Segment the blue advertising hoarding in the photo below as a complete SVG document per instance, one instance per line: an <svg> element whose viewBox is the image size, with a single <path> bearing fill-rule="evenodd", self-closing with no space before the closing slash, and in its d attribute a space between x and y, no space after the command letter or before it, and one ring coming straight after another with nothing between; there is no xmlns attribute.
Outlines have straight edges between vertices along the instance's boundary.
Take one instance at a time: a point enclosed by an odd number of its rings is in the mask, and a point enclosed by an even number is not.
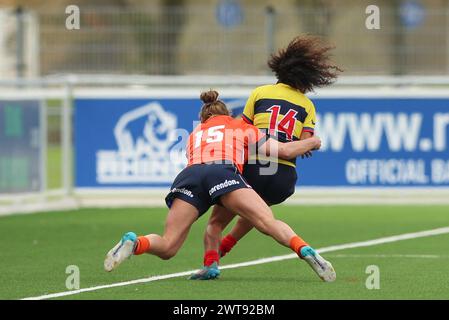
<svg viewBox="0 0 449 320"><path fill-rule="evenodd" d="M192 131L193 122L198 118L199 106L198 99L76 99L75 104L75 121L76 187L109 187L164 186L169 185L178 172L186 165L185 158L181 151L176 154L170 152L181 137L175 136L178 131Z"/></svg>
<svg viewBox="0 0 449 320"><path fill-rule="evenodd" d="M309 159L298 159L298 185L304 186L381 187L426 187L449 186L449 151L447 146L449 126L449 98L400 98L396 97L374 98L335 97L313 99L317 110L317 133L323 140L322 149ZM169 186L174 177L186 164L183 147L183 142L196 124L201 103L197 98L120 98L95 99L85 98L75 100L76 187L162 187ZM238 97L224 100L233 107L235 115L242 111L245 99Z"/></svg>
<svg viewBox="0 0 449 320"><path fill-rule="evenodd" d="M449 123L449 99L409 98L374 98L368 99L352 98L340 98L336 99L320 99L315 102L318 112L318 123L317 132L323 139L323 149L315 154L315 158L299 161L300 184L305 185L330 186L436 186L449 185L449 151L447 146Z"/></svg>

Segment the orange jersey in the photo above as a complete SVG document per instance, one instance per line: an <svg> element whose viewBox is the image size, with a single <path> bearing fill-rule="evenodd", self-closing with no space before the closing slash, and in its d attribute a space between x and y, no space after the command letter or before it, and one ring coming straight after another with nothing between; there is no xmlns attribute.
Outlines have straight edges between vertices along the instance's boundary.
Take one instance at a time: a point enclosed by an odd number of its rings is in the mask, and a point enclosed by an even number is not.
<svg viewBox="0 0 449 320"><path fill-rule="evenodd" d="M238 170L242 173L244 164L247 160L249 146L265 141L265 134L260 131L255 126L246 123L240 119L235 119L229 116L222 115L209 118L206 122L199 124L190 135L188 140L186 153L188 160L188 165L210 162L221 162L226 161L234 163Z"/></svg>

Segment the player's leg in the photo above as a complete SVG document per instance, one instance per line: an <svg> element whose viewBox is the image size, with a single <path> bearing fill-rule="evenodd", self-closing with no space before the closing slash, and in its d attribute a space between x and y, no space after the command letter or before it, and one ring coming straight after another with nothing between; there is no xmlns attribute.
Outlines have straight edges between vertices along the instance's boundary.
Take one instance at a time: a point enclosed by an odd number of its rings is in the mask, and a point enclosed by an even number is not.
<svg viewBox="0 0 449 320"><path fill-rule="evenodd" d="M265 167L269 164L264 164L258 161L251 160L245 164L243 172L243 177L254 190L258 194L264 199L264 192L270 180L270 176L260 174L261 167ZM236 223L228 234L222 238L219 249L220 256L222 257L232 250L232 249L237 243L241 239L255 227L247 220L239 216Z"/></svg>
<svg viewBox="0 0 449 320"><path fill-rule="evenodd" d="M247 234L254 228L253 224L246 219L241 217L239 217L236 223L228 234L224 237L222 239L219 246L219 252L221 257L223 257L229 252L230 252L240 239L241 239Z"/></svg>
<svg viewBox="0 0 449 320"><path fill-rule="evenodd" d="M137 239L146 238L149 243L148 247L144 245L143 249L139 247L139 240L136 247L135 255L146 253L158 256L162 259L169 259L176 255L176 254L181 247L185 240L192 225L198 217L198 210L192 205L180 199L175 199L169 212L166 221L164 233L162 236L155 234L150 234Z"/></svg>
<svg viewBox="0 0 449 320"><path fill-rule="evenodd" d="M217 278L220 273L218 266L220 257L218 249L221 241L222 232L235 216L235 214L220 205L215 205L208 222L204 236L204 246L205 250L203 262L203 268L193 274L188 278L191 280L211 280Z"/></svg>
<svg viewBox="0 0 449 320"><path fill-rule="evenodd" d="M176 254L184 242L192 224L197 220L199 212L196 207L189 203L180 199L174 199L168 214L166 221L165 230L163 235L151 234L144 236L137 237L135 233L131 232L126 233L115 247L109 251L104 262L104 267L106 271L111 271L117 267L126 259L133 255L139 255L145 253L153 254L163 259L169 259Z"/></svg>
<svg viewBox="0 0 449 320"><path fill-rule="evenodd" d="M272 166L272 163L263 163L257 162L255 163L249 163L245 165L244 173L244 177L262 199L269 205L275 205L283 202L294 193L297 179L297 175L295 167L283 164L277 164L276 171L270 175L264 175L260 172L265 168ZM253 225L247 220L241 217L240 217L237 222L231 230L222 240L219 249L221 256L225 256L237 243L242 238L253 229Z"/></svg>
<svg viewBox="0 0 449 320"><path fill-rule="evenodd" d="M239 189L221 196L221 201L225 207L239 214L242 217L246 219L252 224L261 232L272 237L281 244L288 247L291 239L295 234L289 226L283 222L274 218L271 210L261 198L251 189Z"/></svg>
<svg viewBox="0 0 449 320"><path fill-rule="evenodd" d="M319 277L325 281L334 281L336 276L335 272L331 264L323 258L314 250L291 229L289 225L280 220L275 219L270 208L267 205L257 194L253 189L238 189L221 196L221 201L225 207L234 212L238 212L238 214L246 219L256 227L259 231L272 237L278 242L283 245L290 248L309 264Z"/></svg>
<svg viewBox="0 0 449 320"><path fill-rule="evenodd" d="M207 252L212 251L216 251L218 253L222 235L222 231L226 228L236 215L224 207L220 205L215 205L213 209L212 213L209 219L204 236L204 246L206 254L205 257L205 265L211 264L207 261Z"/></svg>
<svg viewBox="0 0 449 320"><path fill-rule="evenodd" d="M226 209L222 206L216 205L208 222L204 237L205 253L203 264L203 268L191 276L189 279L196 280L204 280L213 279L217 277L219 273L218 267L219 259L218 247L221 239L222 232L234 217L235 213ZM212 203L220 204L220 197L224 194L240 188L252 188L241 175L236 167L232 164L212 164L207 165L203 168L204 178L203 182Z"/></svg>

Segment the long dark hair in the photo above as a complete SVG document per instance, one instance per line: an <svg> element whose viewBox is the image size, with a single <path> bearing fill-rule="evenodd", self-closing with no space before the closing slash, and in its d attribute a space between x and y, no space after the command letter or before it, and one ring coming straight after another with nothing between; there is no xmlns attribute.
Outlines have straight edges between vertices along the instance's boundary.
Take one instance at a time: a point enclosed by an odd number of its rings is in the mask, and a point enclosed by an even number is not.
<svg viewBox="0 0 449 320"><path fill-rule="evenodd" d="M338 73L344 71L331 61L331 51L334 47L324 42L321 38L313 36L298 36L292 40L286 48L280 50L269 59L268 65L275 74L279 82L284 83L305 93L313 91L315 87L320 87L330 85L336 80Z"/></svg>

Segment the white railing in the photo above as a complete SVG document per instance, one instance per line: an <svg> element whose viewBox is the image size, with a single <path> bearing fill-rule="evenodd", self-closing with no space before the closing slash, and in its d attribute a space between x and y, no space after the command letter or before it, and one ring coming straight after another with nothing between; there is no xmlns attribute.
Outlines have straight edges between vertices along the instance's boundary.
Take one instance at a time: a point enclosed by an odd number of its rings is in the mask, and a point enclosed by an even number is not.
<svg viewBox="0 0 449 320"><path fill-rule="evenodd" d="M231 75L216 76L206 75L160 76L134 75L118 75L102 74L90 75L69 74L67 75L55 75L38 78L16 79L0 80L0 87L9 88L16 87L37 88L57 86L82 86L93 85L101 87L106 86L125 86L129 87L136 86L175 87L182 87L186 86L191 87L218 86L231 87L244 86L253 88L257 86L276 82L275 76L253 76ZM342 76L337 80L333 86L353 87L368 86L446 86L449 88L449 76L443 76L430 75L426 76Z"/></svg>

